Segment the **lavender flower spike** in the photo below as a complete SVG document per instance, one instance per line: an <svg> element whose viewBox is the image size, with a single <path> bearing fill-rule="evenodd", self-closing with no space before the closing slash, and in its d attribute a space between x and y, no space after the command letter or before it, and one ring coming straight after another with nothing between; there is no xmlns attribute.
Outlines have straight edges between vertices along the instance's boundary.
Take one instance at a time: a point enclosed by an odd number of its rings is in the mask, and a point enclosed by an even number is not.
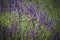
<svg viewBox="0 0 60 40"><path fill-rule="evenodd" d="M42 15L42 17L40 19L40 24L42 24L46 21L47 17L47 14L46 14Z"/></svg>

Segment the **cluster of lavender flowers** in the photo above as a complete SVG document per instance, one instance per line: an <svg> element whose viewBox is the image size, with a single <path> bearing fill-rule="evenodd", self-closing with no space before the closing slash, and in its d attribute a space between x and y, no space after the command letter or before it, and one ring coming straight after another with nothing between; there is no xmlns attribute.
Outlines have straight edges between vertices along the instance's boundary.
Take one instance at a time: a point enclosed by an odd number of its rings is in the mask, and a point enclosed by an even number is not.
<svg viewBox="0 0 60 40"><path fill-rule="evenodd" d="M22 0L18 0L17 2L16 0L9 0L7 1L8 4L7 5L9 6L6 9L8 9L8 10L12 14L12 12L15 13L16 12L18 15L19 16L19 19L18 22L13 23L12 26L10 28L8 28L7 32L6 32L6 35L9 35L7 36L6 40L30 40L30 39L35 40L37 35L38 35L38 31L41 31L41 30L43 31L46 30L46 32L51 31L54 28L55 25L54 24L55 21L53 21L53 18L50 18L48 16L50 16L46 13L42 9L38 11L38 13L36 9L38 9L34 6L34 4L31 3L28 5L28 4L22 2ZM17 25L21 23L22 20L22 18L21 18L23 15L25 15L27 16L30 15L30 19L28 23L31 21L32 21L32 24L33 25L32 28L30 27L30 29L27 30L28 32L26 32L26 37L24 36L25 30L22 28L17 29ZM36 27L36 23L33 23L38 20L38 23ZM43 27L47 28L43 30ZM29 19L24 20L23 22ZM49 30L46 30L46 29L49 29ZM0 38L2 35L0 35ZM39 35L41 35L40 33ZM0 33L1 34L2 32ZM44 33L42 34L43 35ZM18 22L20 22L18 23ZM35 30L35 29L37 29ZM13 12L14 11L14 12ZM24 24L23 24L24 25ZM28 26L27 27L28 27ZM23 30L24 30L24 31ZM42 33L42 32L41 33ZM45 33L46 34L46 33ZM28 37L27 37L28 36ZM27 38L27 39L26 39Z"/></svg>

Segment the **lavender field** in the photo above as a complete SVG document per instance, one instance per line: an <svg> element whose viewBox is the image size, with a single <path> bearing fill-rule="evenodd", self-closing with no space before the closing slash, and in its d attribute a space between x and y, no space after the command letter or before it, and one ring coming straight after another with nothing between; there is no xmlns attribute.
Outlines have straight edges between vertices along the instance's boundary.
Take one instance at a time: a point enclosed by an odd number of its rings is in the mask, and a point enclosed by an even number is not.
<svg viewBox="0 0 60 40"><path fill-rule="evenodd" d="M0 0L0 40L60 40L60 7L59 4L60 6L59 0L58 1L56 0Z"/></svg>

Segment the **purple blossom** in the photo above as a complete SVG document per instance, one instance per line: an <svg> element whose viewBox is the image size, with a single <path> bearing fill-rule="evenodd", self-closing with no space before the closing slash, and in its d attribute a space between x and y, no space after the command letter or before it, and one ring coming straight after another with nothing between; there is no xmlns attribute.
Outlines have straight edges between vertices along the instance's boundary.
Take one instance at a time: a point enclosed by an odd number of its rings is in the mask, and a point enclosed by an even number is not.
<svg viewBox="0 0 60 40"><path fill-rule="evenodd" d="M48 21L47 26L51 27L52 22L52 18L51 17Z"/></svg>
<svg viewBox="0 0 60 40"><path fill-rule="evenodd" d="M23 9L23 13L27 13L29 8L28 9L28 5L26 5L26 3L22 6L24 6Z"/></svg>
<svg viewBox="0 0 60 40"><path fill-rule="evenodd" d="M15 7L18 8L19 7L19 3L17 2L15 2Z"/></svg>
<svg viewBox="0 0 60 40"><path fill-rule="evenodd" d="M37 15L39 19L39 25L37 27L39 30L43 24L44 24L48 17L48 15L42 11L40 10Z"/></svg>
<svg viewBox="0 0 60 40"><path fill-rule="evenodd" d="M30 30L30 33L31 37L35 37L36 33L34 30Z"/></svg>
<svg viewBox="0 0 60 40"><path fill-rule="evenodd" d="M44 24L51 29L50 31L53 29L52 18L48 19L48 22L46 23Z"/></svg>
<svg viewBox="0 0 60 40"><path fill-rule="evenodd" d="M35 14L36 12L35 7L32 6L34 5L30 5L29 12L30 10L30 14Z"/></svg>
<svg viewBox="0 0 60 40"><path fill-rule="evenodd" d="M14 2L16 1L12 0L8 0L9 4L9 10L10 12L16 9L14 5Z"/></svg>
<svg viewBox="0 0 60 40"><path fill-rule="evenodd" d="M37 15L39 19L40 20L43 16L43 11L40 10Z"/></svg>
<svg viewBox="0 0 60 40"><path fill-rule="evenodd" d="M44 23L45 22L47 18L47 14L43 15L42 16L40 19L40 24Z"/></svg>
<svg viewBox="0 0 60 40"><path fill-rule="evenodd" d="M38 28L40 28L42 24L44 24L48 16L45 12L44 14L43 11L39 11L38 15L37 15L39 19L39 23Z"/></svg>

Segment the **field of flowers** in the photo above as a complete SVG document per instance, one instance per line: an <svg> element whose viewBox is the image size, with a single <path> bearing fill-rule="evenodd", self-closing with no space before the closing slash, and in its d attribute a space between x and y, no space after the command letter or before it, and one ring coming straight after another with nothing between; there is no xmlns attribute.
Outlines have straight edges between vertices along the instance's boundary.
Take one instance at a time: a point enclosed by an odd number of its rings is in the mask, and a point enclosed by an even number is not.
<svg viewBox="0 0 60 40"><path fill-rule="evenodd" d="M55 5L54 5L52 0L47 1L49 0L44 1L46 0L0 0L0 40L60 40L60 13L59 15L60 11L59 10L60 8L55 7Z"/></svg>

